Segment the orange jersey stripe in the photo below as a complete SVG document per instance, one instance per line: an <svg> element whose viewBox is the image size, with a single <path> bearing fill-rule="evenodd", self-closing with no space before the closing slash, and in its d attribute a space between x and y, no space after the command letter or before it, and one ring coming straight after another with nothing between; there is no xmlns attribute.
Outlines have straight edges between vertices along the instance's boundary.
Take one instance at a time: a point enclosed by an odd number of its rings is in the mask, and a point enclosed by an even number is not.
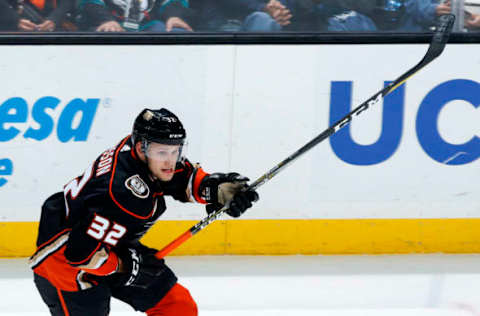
<svg viewBox="0 0 480 316"><path fill-rule="evenodd" d="M108 259L98 268L96 269L81 269L84 271L88 273L97 275L102 276L108 275L113 273L117 271L119 260L118 256L113 252L110 252Z"/></svg>
<svg viewBox="0 0 480 316"><path fill-rule="evenodd" d="M61 303L62 308L65 316L69 316L68 308L67 307L63 296L60 289L57 288L57 292L59 299Z"/></svg>
<svg viewBox="0 0 480 316"><path fill-rule="evenodd" d="M135 213L128 210L121 205L115 198L112 191L113 181L117 164L118 160L118 156L121 150L125 144L128 140L130 136L127 136L121 143L117 149L114 156L114 160L112 172L109 185L109 194L113 202L122 210L132 216L141 219L147 219L151 217L155 211L155 204L152 208L152 211L146 216L142 216L135 214Z"/></svg>
<svg viewBox="0 0 480 316"><path fill-rule="evenodd" d="M76 277L80 270L68 264L64 254L66 247L65 245L54 253L45 259L41 264L34 268L34 272L41 276L45 278L55 287L65 291L78 291L78 287L76 283Z"/></svg>
<svg viewBox="0 0 480 316"><path fill-rule="evenodd" d="M202 198L201 198L199 190L200 190L200 185L202 181L207 175L208 175L201 167L196 170L194 177L195 176L193 183L193 189L192 187L193 192L192 192L196 201L200 203L204 204L208 203Z"/></svg>

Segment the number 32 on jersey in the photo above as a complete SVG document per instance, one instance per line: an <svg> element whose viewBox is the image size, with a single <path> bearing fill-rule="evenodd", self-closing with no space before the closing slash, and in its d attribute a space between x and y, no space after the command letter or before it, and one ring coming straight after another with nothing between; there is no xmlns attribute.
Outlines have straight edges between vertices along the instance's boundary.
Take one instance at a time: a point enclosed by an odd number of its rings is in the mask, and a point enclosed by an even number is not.
<svg viewBox="0 0 480 316"><path fill-rule="evenodd" d="M113 222L113 226L109 220L97 214L96 214L90 225L89 229L87 230L87 234L96 239L110 245L115 246L121 237L126 233L127 229L123 226L117 223Z"/></svg>

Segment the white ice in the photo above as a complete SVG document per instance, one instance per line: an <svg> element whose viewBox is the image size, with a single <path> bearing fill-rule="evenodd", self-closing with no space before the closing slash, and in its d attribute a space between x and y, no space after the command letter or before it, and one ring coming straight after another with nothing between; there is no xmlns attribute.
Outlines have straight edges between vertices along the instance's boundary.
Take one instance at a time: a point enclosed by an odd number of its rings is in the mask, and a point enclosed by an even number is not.
<svg viewBox="0 0 480 316"><path fill-rule="evenodd" d="M439 255L358 256L215 256L169 257L166 262L177 274L180 283L187 287L197 302L201 316L231 315L236 316L314 316L400 316L420 315L453 316L480 315L480 255ZM33 284L31 272L27 266L26 259L0 259L0 315L5 316L45 316L49 314ZM141 315L122 302L112 300L112 314L117 316Z"/></svg>

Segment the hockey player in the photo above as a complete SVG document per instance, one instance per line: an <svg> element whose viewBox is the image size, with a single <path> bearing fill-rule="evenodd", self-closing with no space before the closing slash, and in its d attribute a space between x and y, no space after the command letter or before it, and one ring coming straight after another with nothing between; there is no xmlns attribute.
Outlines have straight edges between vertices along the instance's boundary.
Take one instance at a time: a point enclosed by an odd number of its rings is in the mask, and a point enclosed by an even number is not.
<svg viewBox="0 0 480 316"><path fill-rule="evenodd" d="M110 302L112 296L151 316L158 315L175 315L190 316L197 315L197 307L188 290L178 283L175 275L163 261L155 257L157 250L142 245L139 240L162 214L166 208L164 197L168 195L182 202L196 202L207 204L207 212L230 202L229 216L238 217L258 199L257 192L245 190L248 179L236 173L206 173L199 165L190 163L183 155L186 133L179 119L171 112L163 108L159 110L144 109L135 120L132 134L126 137L116 146L103 152L83 174L65 185L63 192L56 193L47 199L42 208L36 251L30 259L36 286L52 315L87 316L108 315Z"/></svg>

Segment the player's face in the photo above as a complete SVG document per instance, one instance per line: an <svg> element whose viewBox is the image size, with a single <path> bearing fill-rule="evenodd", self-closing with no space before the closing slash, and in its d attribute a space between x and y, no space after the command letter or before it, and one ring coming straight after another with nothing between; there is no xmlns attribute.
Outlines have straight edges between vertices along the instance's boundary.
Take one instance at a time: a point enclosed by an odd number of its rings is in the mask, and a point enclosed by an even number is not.
<svg viewBox="0 0 480 316"><path fill-rule="evenodd" d="M168 145L156 143L150 143L147 149L146 155L149 160L149 166L150 170L154 176L163 181L170 181L173 177L175 171L176 163L178 160L180 153L180 145Z"/></svg>

